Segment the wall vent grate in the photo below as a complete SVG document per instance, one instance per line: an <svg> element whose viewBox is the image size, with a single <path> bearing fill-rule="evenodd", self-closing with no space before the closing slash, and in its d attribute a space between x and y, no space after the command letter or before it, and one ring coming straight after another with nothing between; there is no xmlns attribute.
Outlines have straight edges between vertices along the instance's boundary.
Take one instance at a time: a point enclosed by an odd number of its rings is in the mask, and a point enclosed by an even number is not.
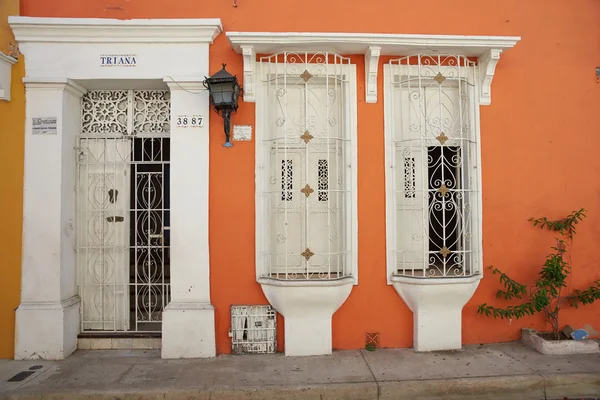
<svg viewBox="0 0 600 400"><path fill-rule="evenodd" d="M276 352L276 311L269 305L231 305L231 325L230 336L232 340L232 354L264 354Z"/></svg>

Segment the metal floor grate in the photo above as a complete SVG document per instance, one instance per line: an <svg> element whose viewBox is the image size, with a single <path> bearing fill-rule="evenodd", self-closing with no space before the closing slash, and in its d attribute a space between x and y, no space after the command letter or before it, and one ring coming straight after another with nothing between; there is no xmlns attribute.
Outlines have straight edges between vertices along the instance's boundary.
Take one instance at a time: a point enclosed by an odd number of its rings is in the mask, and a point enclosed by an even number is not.
<svg viewBox="0 0 600 400"><path fill-rule="evenodd" d="M275 353L276 349L276 312L270 305L231 305L231 325L230 336L232 339L232 354L260 354Z"/></svg>

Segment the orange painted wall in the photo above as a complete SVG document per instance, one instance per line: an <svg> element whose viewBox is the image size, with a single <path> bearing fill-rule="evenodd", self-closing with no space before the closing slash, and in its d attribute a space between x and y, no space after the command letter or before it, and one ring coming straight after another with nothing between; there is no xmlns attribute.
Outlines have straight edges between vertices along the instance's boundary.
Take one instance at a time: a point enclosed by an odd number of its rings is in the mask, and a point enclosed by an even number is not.
<svg viewBox="0 0 600 400"><path fill-rule="evenodd" d="M19 305L20 293L22 212L23 187L24 133L25 111L23 78L25 65L21 56L19 62L12 67L11 102L0 101L0 165L2 169L2 179L0 183L0 241L2 248L0 255L0 358L12 358L14 353L15 309ZM10 53L9 43L13 41L12 33L7 23L8 15L19 15L19 0L0 0L0 49L5 55Z"/></svg>
<svg viewBox="0 0 600 400"><path fill-rule="evenodd" d="M225 31L311 31L500 35L519 35L523 40L501 57L492 88L492 105L481 109L484 216L484 263L502 268L517 278L528 282L535 277L553 239L549 233L532 229L526 219L532 216L560 217L574 209L586 206L590 216L580 228L573 250L575 272L570 284L575 288L600 278L599 234L600 230L600 162L596 155L600 139L600 87L594 72L600 61L600 3L596 0L532 0L425 2L401 0L360 1L356 0L238 0L238 8L232 8L232 0L180 0L173 2L158 0L21 0L23 16L134 18L221 18ZM364 103L364 68L362 57L355 57L358 67L358 143L359 263L360 283L333 318L333 346L340 349L365 347L365 332L380 332L383 347L409 347L412 343L412 314L385 279L385 225L382 73L379 77L379 100L377 104ZM255 279L254 254L254 143L235 143L233 150L223 148L222 120L211 119L210 206L211 286L216 315L218 352L229 352L229 308L231 304L267 303ZM493 300L493 293L498 287L497 280L487 274L471 302L463 309L464 343L477 343L516 340L522 326L544 328L544 320L537 316L518 321L492 321L476 314L476 304ZM211 74L225 61L231 73L242 74L242 58L232 51L224 34L219 36L211 48ZM565 311L563 321L579 326L588 322L600 331L600 303L575 312ZM242 103L233 123L254 124L254 103ZM283 342L281 318L279 340Z"/></svg>

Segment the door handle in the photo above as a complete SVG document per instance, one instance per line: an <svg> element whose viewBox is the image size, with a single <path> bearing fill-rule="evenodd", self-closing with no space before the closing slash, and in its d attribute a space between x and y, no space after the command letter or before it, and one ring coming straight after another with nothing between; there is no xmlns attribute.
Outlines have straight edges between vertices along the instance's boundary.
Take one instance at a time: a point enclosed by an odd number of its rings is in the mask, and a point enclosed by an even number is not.
<svg viewBox="0 0 600 400"><path fill-rule="evenodd" d="M118 194L118 190L116 189L111 189L108 191L109 197L109 201L114 204L117 200Z"/></svg>
<svg viewBox="0 0 600 400"><path fill-rule="evenodd" d="M124 221L124 217L122 216L109 216L108 218L107 216L107 221L110 222L122 222Z"/></svg>

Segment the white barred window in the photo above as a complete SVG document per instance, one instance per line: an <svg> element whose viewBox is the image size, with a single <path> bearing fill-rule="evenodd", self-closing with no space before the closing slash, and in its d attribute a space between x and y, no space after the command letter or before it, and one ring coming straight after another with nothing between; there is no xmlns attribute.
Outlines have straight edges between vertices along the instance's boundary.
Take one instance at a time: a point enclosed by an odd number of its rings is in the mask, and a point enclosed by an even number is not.
<svg viewBox="0 0 600 400"><path fill-rule="evenodd" d="M334 279L352 275L355 262L353 255L356 237L353 217L355 200L352 189L355 176L353 159L355 155L354 118L354 67L347 58L331 53L284 52L260 58L261 83L257 100L257 112L265 118L256 125L264 125L257 142L257 260L260 276L282 279Z"/></svg>
<svg viewBox="0 0 600 400"><path fill-rule="evenodd" d="M481 217L479 183L479 156L477 82L475 63L462 55L413 55L391 61L385 67L386 105L387 214L387 221L392 224L388 229L388 272L393 275L428 277L470 276L479 273L480 257L480 223Z"/></svg>

